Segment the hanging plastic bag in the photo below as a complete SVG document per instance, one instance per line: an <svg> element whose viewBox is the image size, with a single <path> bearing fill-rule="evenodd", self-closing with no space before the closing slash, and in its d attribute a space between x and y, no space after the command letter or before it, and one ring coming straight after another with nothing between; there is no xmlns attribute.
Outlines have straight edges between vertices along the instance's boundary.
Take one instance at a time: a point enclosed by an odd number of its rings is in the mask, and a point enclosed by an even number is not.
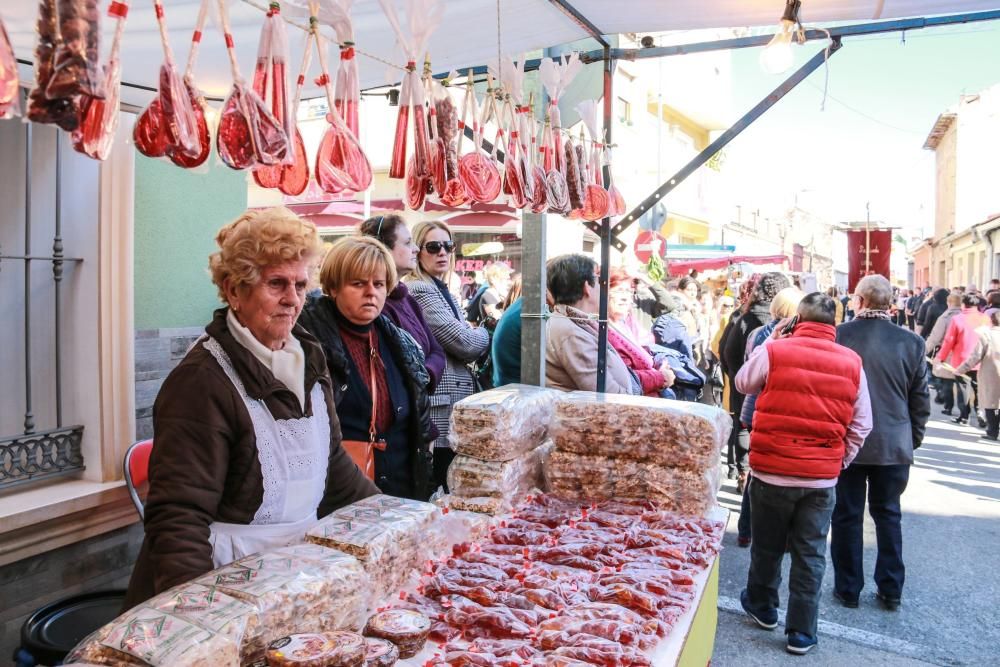
<svg viewBox="0 0 1000 667"><path fill-rule="evenodd" d="M503 192L509 195L509 204L516 209L522 208L527 204L528 198L525 191L525 175L523 159L520 148L516 113L509 94L505 94L502 119L507 121L507 138L504 165ZM502 124L498 132L498 139L496 143L501 143L503 134Z"/></svg>
<svg viewBox="0 0 1000 667"><path fill-rule="evenodd" d="M16 59L2 19L0 17L0 119L10 118L20 115L19 83Z"/></svg>
<svg viewBox="0 0 1000 667"><path fill-rule="evenodd" d="M289 139L280 123L271 113L264 102L247 84L240 73L230 26L226 0L218 0L221 21L233 77L233 87L221 113L217 137L217 149L224 163L236 170L249 168L257 164L271 165L281 162L289 150Z"/></svg>
<svg viewBox="0 0 1000 667"><path fill-rule="evenodd" d="M538 138L541 134L544 140L543 129L544 125L532 116L529 120L529 125L531 136L530 153L533 157L530 172L533 190L530 209L534 213L541 213L549 207L546 174L544 166L544 152L539 158L539 150L544 151L544 141L540 142Z"/></svg>
<svg viewBox="0 0 1000 667"><path fill-rule="evenodd" d="M531 150L534 126L530 116L533 98L533 93L529 95L529 102L525 104L524 93L524 82L525 78L524 59L516 63L508 57L503 60L501 71L501 80L505 91L510 97L514 116L510 130L510 140L516 141L518 170L524 193L525 204L520 208L534 200L535 179L532 175L533 154Z"/></svg>
<svg viewBox="0 0 1000 667"><path fill-rule="evenodd" d="M183 81L176 71L172 50L169 43L163 8L162 0L155 0L154 4L164 53L164 61L160 69L158 94L140 116L133 130L133 137L137 150L148 157L162 157L172 150L179 150L191 155L198 155L202 149L197 130L197 122L191 102Z"/></svg>
<svg viewBox="0 0 1000 667"><path fill-rule="evenodd" d="M425 61L424 77L425 91L429 112L428 120L430 133L431 181L433 189L439 196L445 190L447 183L447 168L448 148L444 139L441 135L441 129L438 119L438 101L448 95L442 84L431 75L430 61L428 57Z"/></svg>
<svg viewBox="0 0 1000 667"><path fill-rule="evenodd" d="M562 166L564 162L563 156L557 152L550 117L546 117L542 143L543 163L545 174L546 199L548 206L548 212L566 215L571 209L567 180Z"/></svg>
<svg viewBox="0 0 1000 667"><path fill-rule="evenodd" d="M80 95L96 98L104 98L104 83L99 69L100 46L100 0L58 0L59 39L54 55L52 74L45 88L46 95L51 99L73 97Z"/></svg>
<svg viewBox="0 0 1000 667"><path fill-rule="evenodd" d="M287 75L287 63L289 59L289 50L285 22L280 13L279 2L271 1L261 32L252 87L255 93L266 103L270 102L269 110L285 133L286 137L292 137L295 126L294 118L289 108L289 101ZM290 162L292 158L292 152L288 151L283 161Z"/></svg>
<svg viewBox="0 0 1000 667"><path fill-rule="evenodd" d="M330 111L327 115L327 120L330 125L322 139L316 160L315 175L317 182L324 191L330 194L365 191L370 185L373 177L369 161L356 137L347 126L336 109L333 89L326 58L326 48L317 26L319 21L310 18L312 29L322 73L317 83L324 86ZM311 9L316 3L310 2Z"/></svg>
<svg viewBox="0 0 1000 667"><path fill-rule="evenodd" d="M36 30L38 34L35 51L35 87L30 91L27 116L30 121L45 124L54 124L66 131L74 131L79 123L77 100L75 96L65 97L49 97L46 92L49 83L54 75L55 57L60 37L56 9L56 0L40 0Z"/></svg>
<svg viewBox="0 0 1000 667"><path fill-rule="evenodd" d="M194 69L208 13L209 5L214 0L202 0L196 24L192 36L192 42L183 79L185 91L190 103L200 150L196 153L190 153L181 148L174 146L168 148L167 155L174 164L183 168L193 169L203 164L208 158L211 152L211 140L205 111L207 104L197 85L194 80Z"/></svg>
<svg viewBox="0 0 1000 667"><path fill-rule="evenodd" d="M547 114L548 145L546 149L546 181L548 186L549 212L566 214L570 212L569 187L565 182L567 175L567 167L564 152L560 110L558 104L559 98L583 66L576 52L555 60L544 58L540 64L539 73L540 79L550 98Z"/></svg>
<svg viewBox="0 0 1000 667"><path fill-rule="evenodd" d="M449 92L443 86L441 90L443 94L434 100L439 137L444 145L444 168L446 179L444 187L438 194L442 204L454 207L462 206L469 201L469 195L459 174L459 158L470 105L475 116L475 104L474 91L467 87L466 94L462 109L462 118L458 117L457 110Z"/></svg>
<svg viewBox="0 0 1000 667"><path fill-rule="evenodd" d="M127 0L112 2L108 10L108 15L117 21L108 62L105 68L105 78L103 86L105 96L101 98L84 95L80 97L79 127L72 132L72 142L75 150L97 160L103 160L107 158L113 145L119 117L120 82L121 78L120 47L128 10Z"/></svg>
<svg viewBox="0 0 1000 667"><path fill-rule="evenodd" d="M351 14L353 0L328 0L325 4L328 16L325 20L334 30L340 47L339 60L335 81L335 105L342 118L355 137L360 137L359 126L360 84L355 49L354 29Z"/></svg>
<svg viewBox="0 0 1000 667"><path fill-rule="evenodd" d="M473 151L460 157L459 162L459 175L471 199L480 203L490 203L499 196L502 186L502 180L495 159L496 143L493 147L494 155L487 157L482 150L482 137L485 124L495 116L495 99L493 95L492 79L490 80L484 101L482 115L474 125ZM472 80L471 75L467 82L467 89L472 91ZM474 102L474 90L472 96Z"/></svg>
<svg viewBox="0 0 1000 667"><path fill-rule="evenodd" d="M380 5L397 38L398 43L407 57L406 72L401 83L397 121L389 173L389 178L403 178L406 174L406 160L409 119L413 115L414 155L414 165L419 176L428 176L430 172L430 151L425 111L424 91L416 66L418 58L425 52L430 36L439 24L443 15L444 6L441 0L406 0L409 34L403 31L393 0L379 0Z"/></svg>
<svg viewBox="0 0 1000 667"><path fill-rule="evenodd" d="M609 214L610 206L609 192L600 185L603 179L602 161L604 150L603 137L598 131L598 123L599 107L596 100L587 100L578 104L576 108L589 132L591 137L591 148L589 156L586 160L584 202L582 209L582 217L586 220L593 221L603 218Z"/></svg>
<svg viewBox="0 0 1000 667"><path fill-rule="evenodd" d="M263 188L277 188L286 195L297 196L304 192L309 182L309 166L303 140L297 124L294 122L292 162L268 166L256 166L253 171L254 180ZM313 34L307 32L303 53L303 57L296 83L294 98L290 110L291 117L295 118L300 103L302 89L311 63Z"/></svg>

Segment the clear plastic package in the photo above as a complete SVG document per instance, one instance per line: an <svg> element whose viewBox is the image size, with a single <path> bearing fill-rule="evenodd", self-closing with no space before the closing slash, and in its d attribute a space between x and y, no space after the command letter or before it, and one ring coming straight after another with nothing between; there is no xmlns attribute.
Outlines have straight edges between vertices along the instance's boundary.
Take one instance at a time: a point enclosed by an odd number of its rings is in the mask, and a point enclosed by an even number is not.
<svg viewBox="0 0 1000 667"><path fill-rule="evenodd" d="M230 637L240 647L241 659L246 661L261 657L265 641L263 636L267 631L261 624L256 608L250 604L227 594L216 587L190 583L177 586L144 603L146 606L196 624L218 634Z"/></svg>
<svg viewBox="0 0 1000 667"><path fill-rule="evenodd" d="M270 644L267 649L266 659L268 667L361 667L365 661L366 648L364 640L359 634L348 632L330 632L328 633L304 633L281 637Z"/></svg>
<svg viewBox="0 0 1000 667"><path fill-rule="evenodd" d="M471 395L456 403L453 409L449 434L449 444L458 454L488 461L504 461L516 458L542 444L546 436L547 426L552 416L555 399L560 392L531 385L513 384Z"/></svg>
<svg viewBox="0 0 1000 667"><path fill-rule="evenodd" d="M145 605L140 605L89 635L66 656L66 663L78 662L115 667L152 667L183 665L191 667L237 667L241 664L239 646L230 636L214 632L198 624Z"/></svg>
<svg viewBox="0 0 1000 667"><path fill-rule="evenodd" d="M511 502L517 502L532 488L543 488L544 483L543 467L553 448L553 443L549 442L539 447L535 448L517 458L506 461L487 461L463 455L456 456L449 468L447 474L448 487L452 495L469 498L482 497L492 497L501 498Z"/></svg>
<svg viewBox="0 0 1000 667"><path fill-rule="evenodd" d="M552 493L561 497L584 500L601 500L613 498L637 498L655 501L665 509L689 516L702 516L716 505L716 498L720 485L719 463L707 469L697 471L604 456L590 456L560 451L551 454L546 470L546 477Z"/></svg>
<svg viewBox="0 0 1000 667"><path fill-rule="evenodd" d="M719 454L729 435L732 420L724 410L698 403L673 401L650 397L576 391L558 396L556 401L550 433L558 451L584 455L613 457L699 471L718 465Z"/></svg>

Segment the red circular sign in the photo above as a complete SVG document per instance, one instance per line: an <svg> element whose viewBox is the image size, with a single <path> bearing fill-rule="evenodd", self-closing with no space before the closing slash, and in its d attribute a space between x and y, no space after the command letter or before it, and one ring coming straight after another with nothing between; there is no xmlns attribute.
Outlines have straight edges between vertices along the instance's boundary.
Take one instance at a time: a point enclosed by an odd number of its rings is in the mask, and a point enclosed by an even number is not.
<svg viewBox="0 0 1000 667"><path fill-rule="evenodd" d="M633 246L636 257L643 263L647 263L655 252L661 259L665 258L667 242L666 238L659 233L647 230L640 232L637 236Z"/></svg>

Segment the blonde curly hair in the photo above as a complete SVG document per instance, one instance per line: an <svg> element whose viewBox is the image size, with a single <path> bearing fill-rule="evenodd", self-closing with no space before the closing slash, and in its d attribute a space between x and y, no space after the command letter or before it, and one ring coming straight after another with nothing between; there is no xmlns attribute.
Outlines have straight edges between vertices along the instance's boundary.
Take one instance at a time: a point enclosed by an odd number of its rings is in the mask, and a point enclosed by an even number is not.
<svg viewBox="0 0 1000 667"><path fill-rule="evenodd" d="M248 210L235 220L222 227L215 237L219 250L209 256L209 268L213 282L216 286L221 300L228 304L224 286L228 282L236 287L253 285L259 282L261 271L266 267L304 259L318 257L322 247L318 231L313 223L302 219L284 206L265 209Z"/></svg>

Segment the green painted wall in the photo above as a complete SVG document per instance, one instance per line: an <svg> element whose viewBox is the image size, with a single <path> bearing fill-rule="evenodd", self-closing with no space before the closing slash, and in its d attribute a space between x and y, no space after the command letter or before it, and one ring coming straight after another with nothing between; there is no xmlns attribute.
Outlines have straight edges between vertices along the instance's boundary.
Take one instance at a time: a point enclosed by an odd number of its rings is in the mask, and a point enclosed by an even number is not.
<svg viewBox="0 0 1000 667"><path fill-rule="evenodd" d="M142 329L199 326L208 323L212 311L220 305L215 288L212 284L207 270L209 254L215 250L214 236L222 225L236 218L245 210L247 202L246 172L237 172L221 165L213 165L205 174L182 169L166 161L150 159L137 154L135 168L135 328Z"/></svg>

